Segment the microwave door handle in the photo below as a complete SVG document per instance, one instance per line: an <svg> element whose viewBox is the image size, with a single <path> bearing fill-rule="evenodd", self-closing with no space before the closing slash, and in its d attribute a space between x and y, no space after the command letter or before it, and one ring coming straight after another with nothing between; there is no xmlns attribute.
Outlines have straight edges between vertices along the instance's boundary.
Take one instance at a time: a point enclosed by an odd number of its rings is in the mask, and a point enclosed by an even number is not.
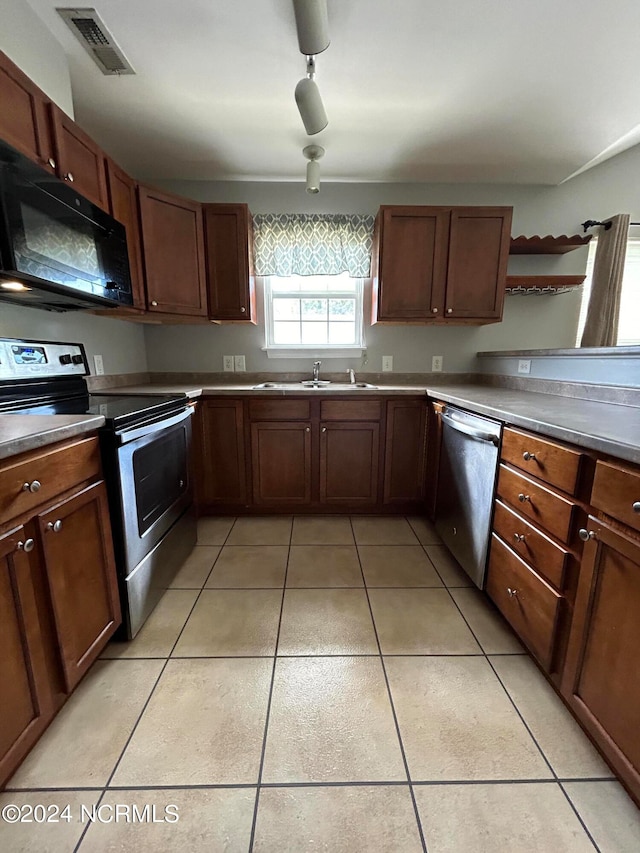
<svg viewBox="0 0 640 853"><path fill-rule="evenodd" d="M442 413L442 420L451 428L476 440L493 443L497 447L499 443L499 438L493 434L481 431L461 422L456 420L449 415Z"/></svg>
<svg viewBox="0 0 640 853"><path fill-rule="evenodd" d="M132 429L125 429L116 433L120 444L128 443L142 437L145 437L162 431L176 425L189 418L193 413L193 409L190 405L188 408L176 415L170 418L163 417L157 420Z"/></svg>

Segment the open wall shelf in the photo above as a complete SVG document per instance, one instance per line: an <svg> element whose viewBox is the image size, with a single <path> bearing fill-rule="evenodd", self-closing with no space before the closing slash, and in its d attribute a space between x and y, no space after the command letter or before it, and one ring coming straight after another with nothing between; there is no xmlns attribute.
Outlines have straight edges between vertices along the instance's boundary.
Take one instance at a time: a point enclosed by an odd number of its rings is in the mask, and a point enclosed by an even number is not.
<svg viewBox="0 0 640 853"><path fill-rule="evenodd" d="M506 279L505 292L526 295L562 294L581 287L586 277L585 275L527 275L523 276L515 275L508 275Z"/></svg>
<svg viewBox="0 0 640 853"><path fill-rule="evenodd" d="M511 238L509 255L563 254L588 244L593 235L575 235L571 236L563 235L556 237L549 235L543 237L535 235L531 237L520 236Z"/></svg>

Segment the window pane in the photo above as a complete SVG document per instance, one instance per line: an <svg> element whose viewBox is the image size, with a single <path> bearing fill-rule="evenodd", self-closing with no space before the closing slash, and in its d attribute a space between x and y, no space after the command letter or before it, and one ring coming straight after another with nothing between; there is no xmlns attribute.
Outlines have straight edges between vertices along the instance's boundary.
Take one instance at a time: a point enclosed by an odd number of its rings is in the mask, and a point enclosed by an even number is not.
<svg viewBox="0 0 640 853"><path fill-rule="evenodd" d="M300 316L300 302L298 299L278 298L273 298L273 316L275 321L288 321L299 320Z"/></svg>
<svg viewBox="0 0 640 853"><path fill-rule="evenodd" d="M327 299L301 299L301 315L303 320L326 320L327 312Z"/></svg>
<svg viewBox="0 0 640 853"><path fill-rule="evenodd" d="M331 287L331 277L326 277L308 276L299 278L300 291L310 291L321 292L326 290Z"/></svg>
<svg viewBox="0 0 640 853"><path fill-rule="evenodd" d="M327 343L327 326L326 322L302 322L302 344L323 344Z"/></svg>
<svg viewBox="0 0 640 853"><path fill-rule="evenodd" d="M298 280L293 277L270 277L271 285L273 293L284 292L299 292L300 289Z"/></svg>
<svg viewBox="0 0 640 853"><path fill-rule="evenodd" d="M355 320L355 299L331 299L329 302L329 316L330 320Z"/></svg>
<svg viewBox="0 0 640 853"><path fill-rule="evenodd" d="M300 326L298 322L274 322L274 343L282 345L289 344L300 344Z"/></svg>
<svg viewBox="0 0 640 853"><path fill-rule="evenodd" d="M356 343L355 338L355 322L341 322L339 323L331 323L329 327L329 343L334 344L350 345Z"/></svg>
<svg viewBox="0 0 640 853"><path fill-rule="evenodd" d="M617 342L618 346L627 345L635 345L640 343L640 240L628 240L622 288Z"/></svg>

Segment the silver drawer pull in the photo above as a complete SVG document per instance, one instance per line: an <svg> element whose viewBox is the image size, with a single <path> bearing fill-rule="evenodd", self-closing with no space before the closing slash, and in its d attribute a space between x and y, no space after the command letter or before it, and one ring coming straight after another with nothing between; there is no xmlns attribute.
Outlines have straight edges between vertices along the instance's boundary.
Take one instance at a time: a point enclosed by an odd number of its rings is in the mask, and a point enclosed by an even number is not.
<svg viewBox="0 0 640 853"><path fill-rule="evenodd" d="M433 314L437 314L438 313L438 309L436 308L432 308L432 312Z"/></svg>
<svg viewBox="0 0 640 853"><path fill-rule="evenodd" d="M152 300L151 303L151 304L153 307L157 307L158 306L158 302L156 300Z"/></svg>
<svg viewBox="0 0 640 853"><path fill-rule="evenodd" d="M581 528L578 533L579 537L582 541L597 540L598 537L596 531L588 531L587 529Z"/></svg>
<svg viewBox="0 0 640 853"><path fill-rule="evenodd" d="M246 313L246 309L245 307L241 307L240 309L241 313Z"/></svg>
<svg viewBox="0 0 640 853"><path fill-rule="evenodd" d="M535 453L531 453L527 451L526 450L523 454L523 458L525 461L536 460L536 458Z"/></svg>
<svg viewBox="0 0 640 853"><path fill-rule="evenodd" d="M35 546L35 542L33 538L29 538L23 542L22 540L17 543L17 549L23 551L27 553L31 552Z"/></svg>
<svg viewBox="0 0 640 853"><path fill-rule="evenodd" d="M70 172L68 172L64 177L65 180L69 182L74 182L74 177L72 173Z"/></svg>
<svg viewBox="0 0 640 853"><path fill-rule="evenodd" d="M59 519L54 522L49 522L47 525L47 529L54 533L58 533L62 528L62 521Z"/></svg>
<svg viewBox="0 0 640 853"><path fill-rule="evenodd" d="M518 590L513 588L507 587L507 592L510 598L517 598L518 594Z"/></svg>
<svg viewBox="0 0 640 853"><path fill-rule="evenodd" d="M47 161L48 165L53 169L57 168L56 167L56 162L53 157L49 157Z"/></svg>
<svg viewBox="0 0 640 853"><path fill-rule="evenodd" d="M632 504L632 511L635 513L640 514L640 501L637 501Z"/></svg>
<svg viewBox="0 0 640 853"><path fill-rule="evenodd" d="M39 491L41 487L41 481L35 480L30 483L28 482L24 483L22 487L22 491L28 491L32 493L35 493Z"/></svg>
<svg viewBox="0 0 640 853"><path fill-rule="evenodd" d="M525 535L523 534L514 533L514 538L516 542L524 542L525 540Z"/></svg>
<svg viewBox="0 0 640 853"><path fill-rule="evenodd" d="M522 493L518 494L518 500L522 503L526 502L530 502L530 496Z"/></svg>

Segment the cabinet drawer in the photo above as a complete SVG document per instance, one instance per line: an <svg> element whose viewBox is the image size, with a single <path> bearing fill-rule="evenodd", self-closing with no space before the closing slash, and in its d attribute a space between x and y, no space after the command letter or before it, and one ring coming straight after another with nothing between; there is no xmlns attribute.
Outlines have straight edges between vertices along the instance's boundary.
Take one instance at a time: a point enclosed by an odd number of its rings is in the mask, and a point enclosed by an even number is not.
<svg viewBox="0 0 640 853"><path fill-rule="evenodd" d="M379 420L381 416L381 405L380 401L361 401L323 400L321 403L321 420L342 420L375 421Z"/></svg>
<svg viewBox="0 0 640 853"><path fill-rule="evenodd" d="M562 589L569 552L562 548L518 514L499 501L495 502L494 529L509 546L558 589Z"/></svg>
<svg viewBox="0 0 640 853"><path fill-rule="evenodd" d="M308 420L310 416L310 405L308 400L264 399L257 400L253 399L249 401L249 411L251 420L280 420L297 419Z"/></svg>
<svg viewBox="0 0 640 853"><path fill-rule="evenodd" d="M502 459L536 477L572 495L576 490L583 454L558 443L505 427L503 434L502 449Z"/></svg>
<svg viewBox="0 0 640 853"><path fill-rule="evenodd" d="M637 530L640 530L640 471L627 469L607 462L597 461L596 469L591 499L591 503L600 510Z"/></svg>
<svg viewBox="0 0 640 853"><path fill-rule="evenodd" d="M92 437L75 443L63 449L49 451L12 464L10 462L0 467L0 518L4 522L48 501L75 485L100 474L100 456L98 438ZM36 492L24 487L29 484L33 487L36 480L40 485Z"/></svg>
<svg viewBox="0 0 640 853"><path fill-rule="evenodd" d="M520 513L544 528L562 541L568 541L570 534L574 512L576 505L572 502L528 478L501 464L498 485L498 496L509 504L517 508Z"/></svg>
<svg viewBox="0 0 640 853"><path fill-rule="evenodd" d="M546 668L550 670L553 653L561 596L531 569L493 533L487 583L487 592L517 633Z"/></svg>

